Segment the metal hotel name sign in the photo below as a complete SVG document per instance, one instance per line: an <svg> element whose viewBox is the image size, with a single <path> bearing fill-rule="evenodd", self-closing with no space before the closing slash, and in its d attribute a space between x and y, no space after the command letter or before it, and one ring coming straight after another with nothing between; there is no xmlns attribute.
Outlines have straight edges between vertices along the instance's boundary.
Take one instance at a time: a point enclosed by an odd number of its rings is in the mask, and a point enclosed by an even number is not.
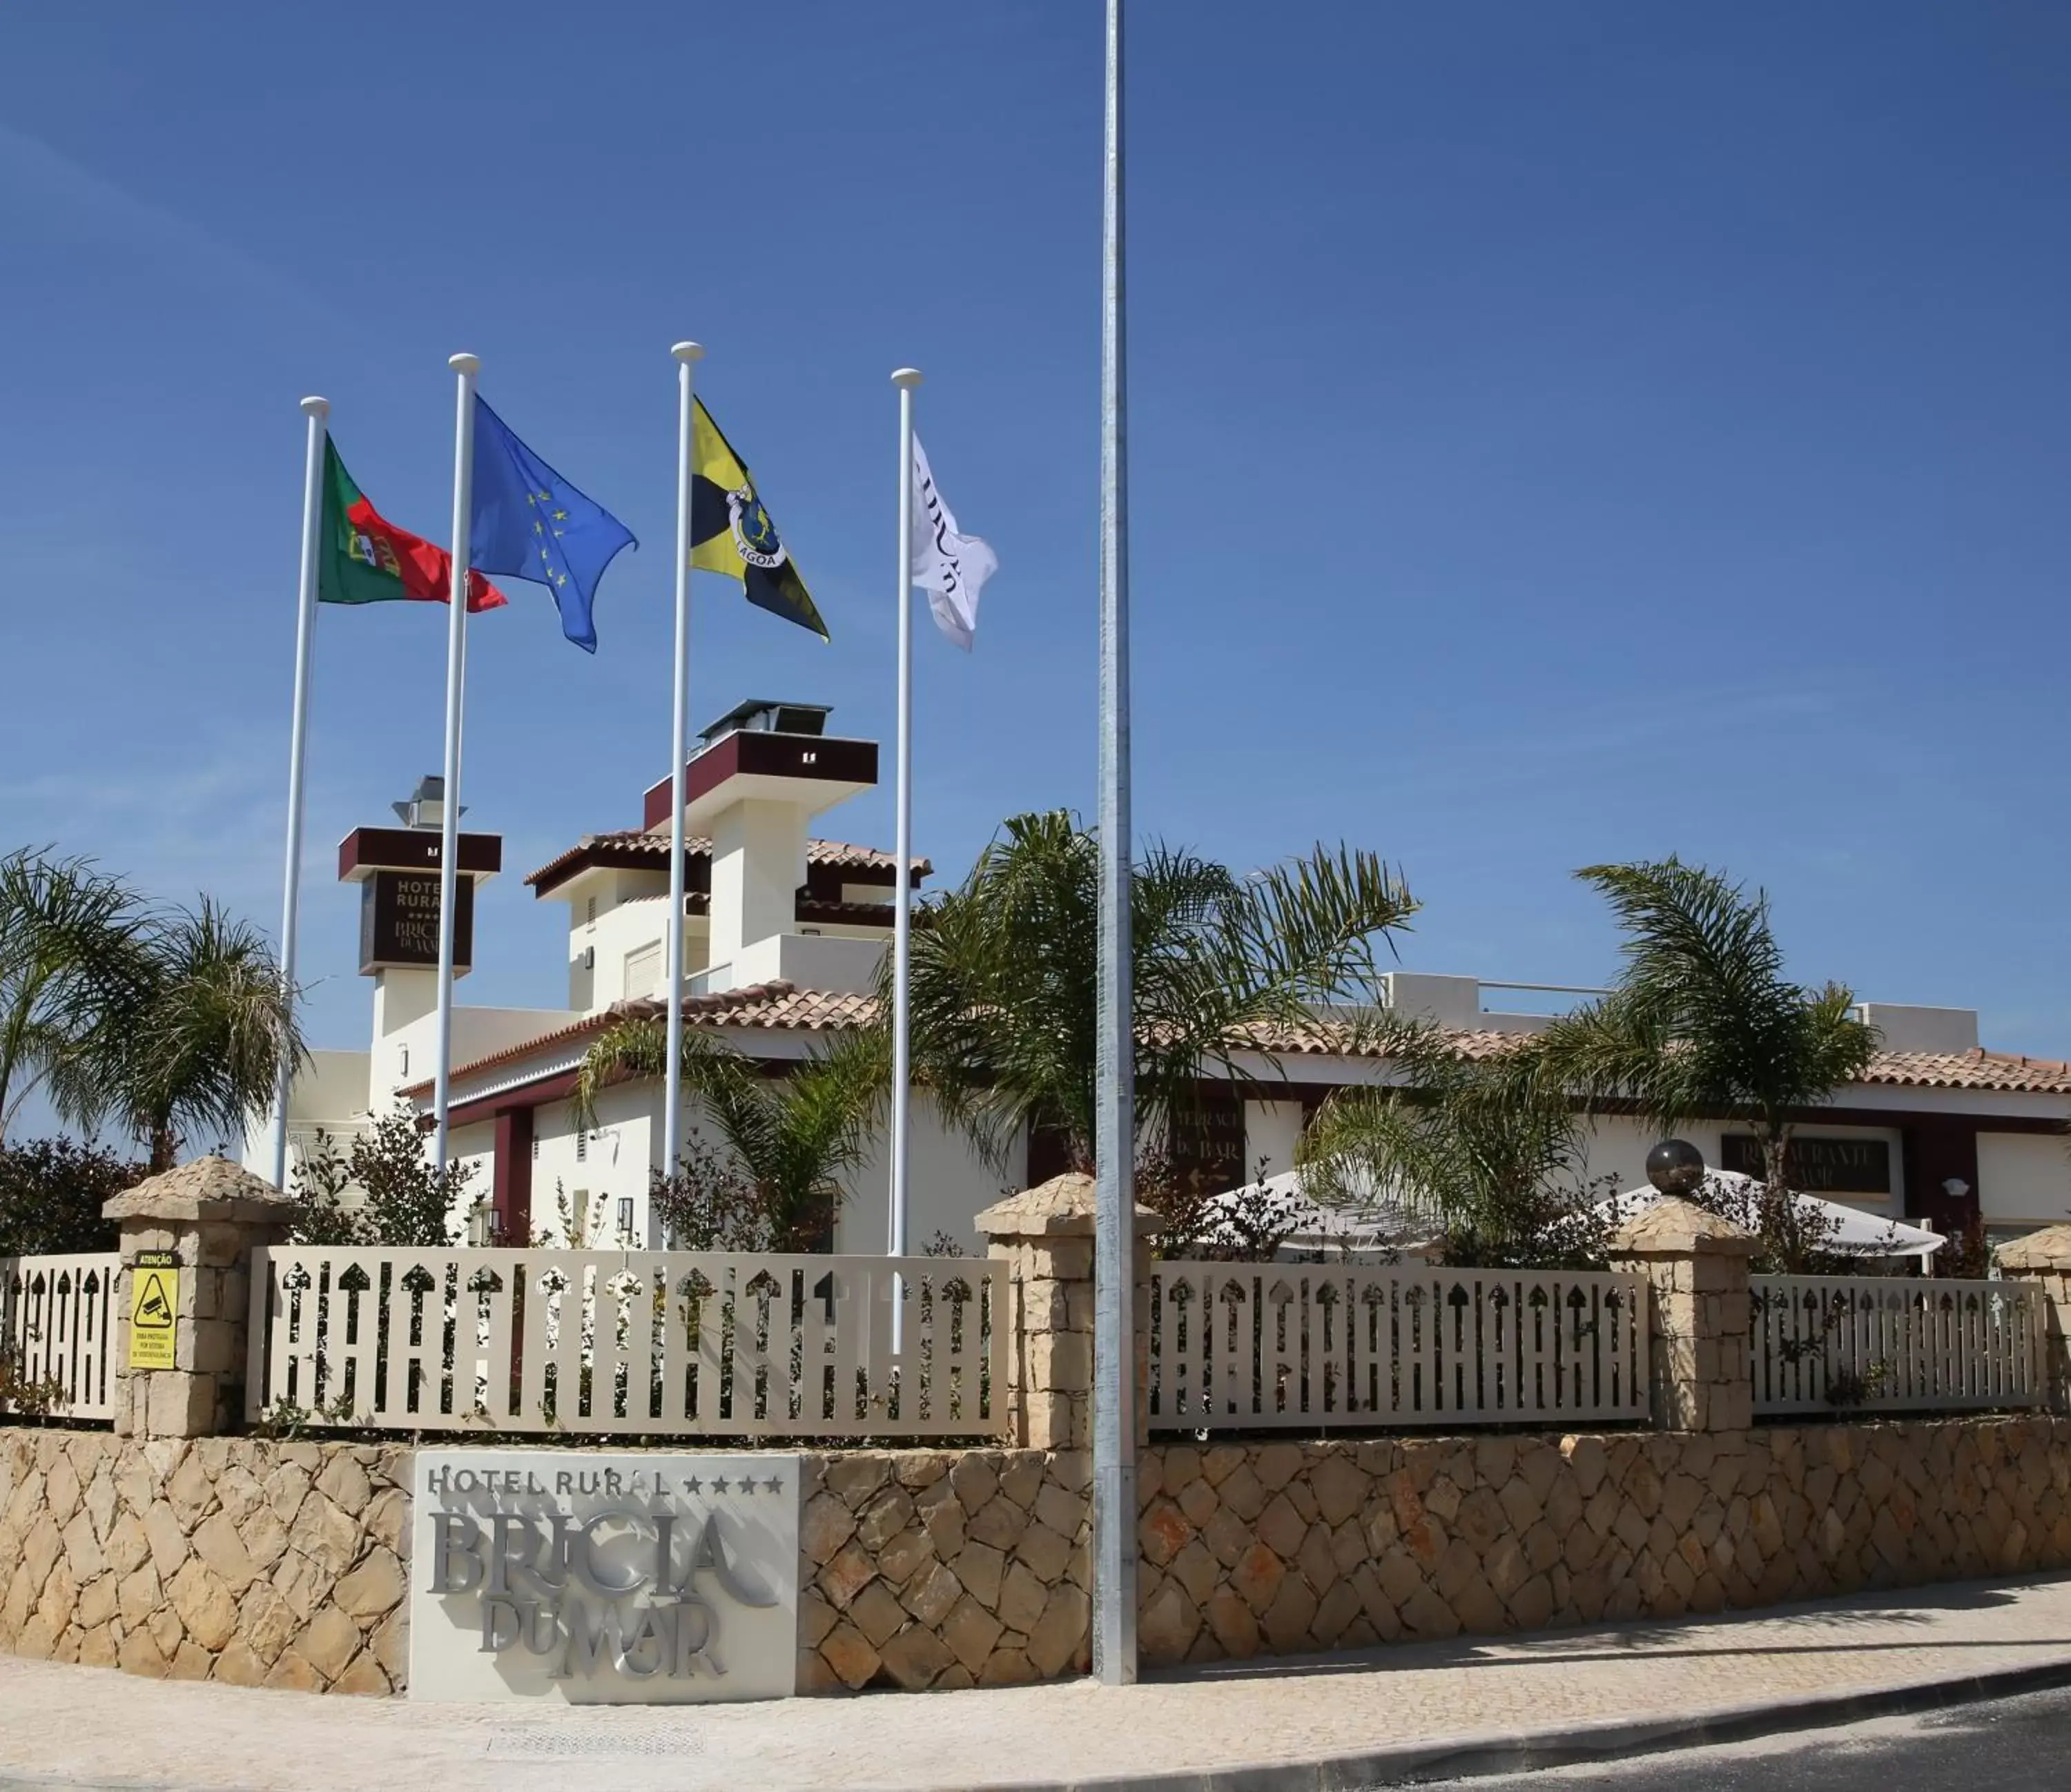
<svg viewBox="0 0 2071 1792"><path fill-rule="evenodd" d="M420 1450L415 1458L409 1657L410 1696L446 1702L544 1699L572 1703L716 1702L788 1696L795 1691L800 1462L796 1455L617 1455L523 1450Z"/></svg>

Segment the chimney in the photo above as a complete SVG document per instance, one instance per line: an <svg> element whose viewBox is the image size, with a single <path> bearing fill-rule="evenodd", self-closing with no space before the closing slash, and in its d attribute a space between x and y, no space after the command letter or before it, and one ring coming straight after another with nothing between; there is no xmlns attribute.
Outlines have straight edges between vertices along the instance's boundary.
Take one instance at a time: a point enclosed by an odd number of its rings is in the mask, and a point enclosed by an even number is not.
<svg viewBox="0 0 2071 1792"><path fill-rule="evenodd" d="M686 835L707 835L712 842L710 905L709 986L720 990L753 978L725 974L757 943L794 932L798 893L806 880L806 843L811 818L877 783L877 744L830 736L825 732L827 707L757 699L740 704L699 733L703 745L686 766ZM671 785L666 778L646 793L645 825L651 830L668 823Z"/></svg>
<svg viewBox="0 0 2071 1792"><path fill-rule="evenodd" d="M1880 1048L1886 1052L1960 1056L1979 1048L1979 1012L1971 1010L1865 1002L1861 1009L1863 1019L1879 1031Z"/></svg>

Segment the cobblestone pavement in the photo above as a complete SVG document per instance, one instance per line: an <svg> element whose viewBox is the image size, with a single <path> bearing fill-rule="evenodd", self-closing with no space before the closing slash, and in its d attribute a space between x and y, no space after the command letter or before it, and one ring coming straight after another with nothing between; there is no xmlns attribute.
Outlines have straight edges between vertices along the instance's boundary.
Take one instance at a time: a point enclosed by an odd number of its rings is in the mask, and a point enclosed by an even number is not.
<svg viewBox="0 0 2071 1792"><path fill-rule="evenodd" d="M1751 1710L2025 1671L2071 1669L2071 1580L1965 1584L1780 1610L1759 1617L1548 1633L1528 1640L1421 1645L1357 1655L1191 1669L1122 1691L1077 1682L1021 1688L810 1700L679 1710L453 1707L137 1679L105 1670L0 1658L0 1789L52 1784L216 1789L440 1786L441 1792L636 1784L646 1792L1093 1786L1201 1786L1219 1771L1376 1757L1391 1749L1488 1750L1541 1735L1589 1748L1591 1728L1730 1719ZM1246 1782L1312 1788L1382 1782L1393 1768L1355 1773L1290 1773Z"/></svg>

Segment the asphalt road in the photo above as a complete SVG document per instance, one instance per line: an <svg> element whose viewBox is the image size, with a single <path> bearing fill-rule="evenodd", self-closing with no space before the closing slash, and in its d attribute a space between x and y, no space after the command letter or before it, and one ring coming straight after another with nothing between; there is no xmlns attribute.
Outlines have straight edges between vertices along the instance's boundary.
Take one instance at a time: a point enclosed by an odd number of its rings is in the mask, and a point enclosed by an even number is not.
<svg viewBox="0 0 2071 1792"><path fill-rule="evenodd" d="M1883 1718L1843 1727L1801 1732L1717 1748L1651 1755L1626 1761L1447 1782L1476 1792L1569 1792L1577 1787L1602 1787L1606 1792L2071 1792L2071 1690L2057 1690L1911 1716Z"/></svg>

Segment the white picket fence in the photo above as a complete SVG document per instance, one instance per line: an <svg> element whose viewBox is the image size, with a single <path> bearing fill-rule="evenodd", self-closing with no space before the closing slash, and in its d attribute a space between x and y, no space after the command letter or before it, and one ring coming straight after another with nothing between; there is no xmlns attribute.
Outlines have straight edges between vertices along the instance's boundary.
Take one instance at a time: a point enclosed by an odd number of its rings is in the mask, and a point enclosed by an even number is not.
<svg viewBox="0 0 2071 1792"><path fill-rule="evenodd" d="M295 1415L304 1424L412 1430L765 1437L960 1437L996 1434L1006 1417L1008 1284L1003 1266L982 1260L605 1250L274 1248L254 1253L247 1414ZM894 1284L904 1286L899 1348L893 1347Z"/></svg>
<svg viewBox="0 0 2071 1792"><path fill-rule="evenodd" d="M75 1419L112 1421L112 1345L120 1256L113 1253L0 1257L0 1350L13 1379L26 1392L14 1403L21 1409Z"/></svg>
<svg viewBox="0 0 2071 1792"><path fill-rule="evenodd" d="M1344 1429L1645 1420L1649 1411L1645 1281L1633 1274L1160 1261L1151 1266L1149 1416L1153 1429Z"/></svg>
<svg viewBox="0 0 2071 1792"><path fill-rule="evenodd" d="M2041 1290L2017 1281L1870 1277L1752 1277L1753 1403L1757 1413L1832 1413L1838 1409L1988 1409L2038 1405L2048 1392Z"/></svg>

